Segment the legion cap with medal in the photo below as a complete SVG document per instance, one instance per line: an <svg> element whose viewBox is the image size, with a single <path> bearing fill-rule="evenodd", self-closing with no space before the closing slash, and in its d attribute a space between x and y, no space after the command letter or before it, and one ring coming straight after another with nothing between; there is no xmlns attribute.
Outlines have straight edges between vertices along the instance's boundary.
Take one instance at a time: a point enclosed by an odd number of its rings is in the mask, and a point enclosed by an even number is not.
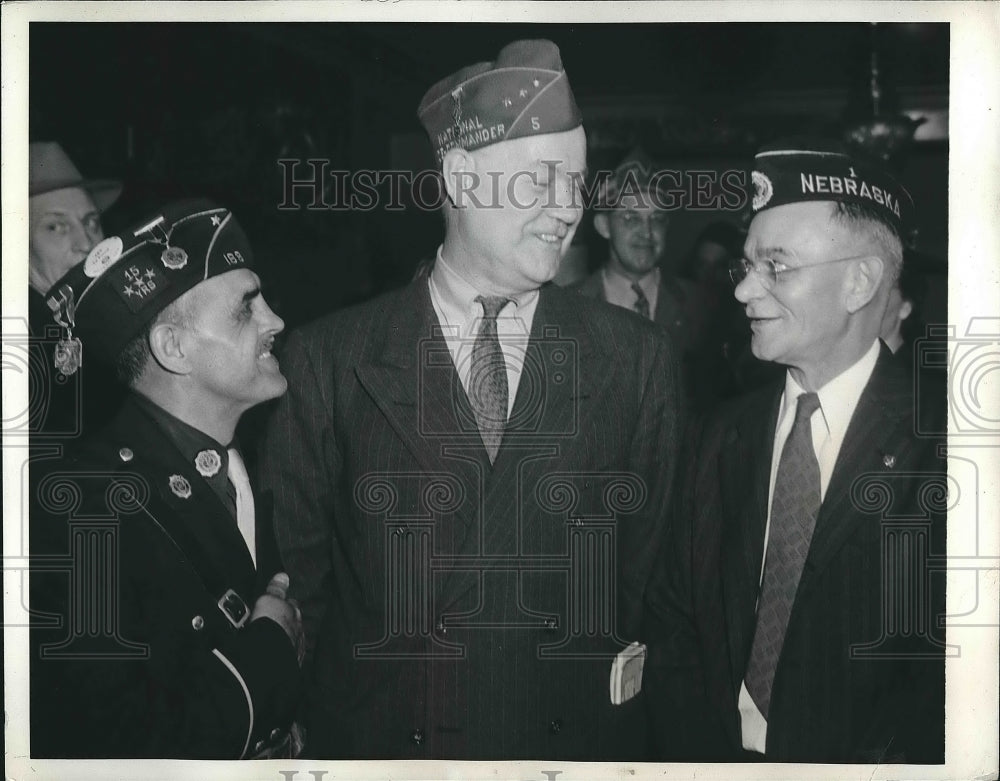
<svg viewBox="0 0 1000 781"><path fill-rule="evenodd" d="M167 306L199 283L219 274L243 267L252 267L252 252L247 237L229 209L206 200L188 200L169 204L150 218L116 236L108 237L95 246L84 261L73 268L50 289L46 299L56 322L67 331L55 347L55 367L65 375L72 375L82 363L84 346L109 363L113 363L123 348Z"/></svg>

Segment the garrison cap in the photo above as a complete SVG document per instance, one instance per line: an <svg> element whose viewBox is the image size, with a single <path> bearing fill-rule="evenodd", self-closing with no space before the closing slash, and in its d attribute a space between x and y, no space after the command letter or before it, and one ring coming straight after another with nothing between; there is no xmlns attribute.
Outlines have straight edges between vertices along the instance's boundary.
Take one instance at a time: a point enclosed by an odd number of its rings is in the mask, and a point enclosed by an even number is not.
<svg viewBox="0 0 1000 781"><path fill-rule="evenodd" d="M252 266L252 251L246 236L229 209L206 200L189 200L172 203L119 235L106 238L92 249L85 260L74 267L49 290L46 301L57 323L67 329L67 336L56 348L56 367L65 374L73 374L82 359L82 344L109 363L116 360L122 349L168 305L201 282L228 271Z"/></svg>
<svg viewBox="0 0 1000 781"><path fill-rule="evenodd" d="M563 68L558 47L549 40L520 40L509 44L500 51L495 62L482 62L466 67L436 83L424 96L418 108L418 117L428 133L439 164L450 149L457 147L471 151L503 141L536 135L567 131L582 125L582 118Z"/></svg>
<svg viewBox="0 0 1000 781"><path fill-rule="evenodd" d="M791 140L766 146L756 154L751 179L752 189L750 196L753 213L791 203L810 201L832 201L865 205L884 218L886 223L894 227L900 237L905 238L913 226L914 208L912 198L903 186L878 162L863 156L834 141L813 138Z"/></svg>

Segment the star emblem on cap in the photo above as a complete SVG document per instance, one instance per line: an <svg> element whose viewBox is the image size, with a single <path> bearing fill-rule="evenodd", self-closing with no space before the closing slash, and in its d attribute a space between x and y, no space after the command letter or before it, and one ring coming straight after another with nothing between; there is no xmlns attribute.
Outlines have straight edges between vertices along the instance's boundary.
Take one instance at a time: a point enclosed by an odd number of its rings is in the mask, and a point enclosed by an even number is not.
<svg viewBox="0 0 1000 781"><path fill-rule="evenodd" d="M195 459L195 465L196 469L200 475L207 478L212 477L218 473L221 466L221 459L217 451L213 449L206 449L199 452Z"/></svg>
<svg viewBox="0 0 1000 781"><path fill-rule="evenodd" d="M510 98L505 97L502 102L505 107L509 107L513 104Z"/></svg>
<svg viewBox="0 0 1000 781"><path fill-rule="evenodd" d="M526 89L521 89L519 92L519 97L523 98L527 96L528 93Z"/></svg>
<svg viewBox="0 0 1000 781"><path fill-rule="evenodd" d="M221 218L217 215L212 215L210 219L213 226L218 227L221 223Z"/></svg>

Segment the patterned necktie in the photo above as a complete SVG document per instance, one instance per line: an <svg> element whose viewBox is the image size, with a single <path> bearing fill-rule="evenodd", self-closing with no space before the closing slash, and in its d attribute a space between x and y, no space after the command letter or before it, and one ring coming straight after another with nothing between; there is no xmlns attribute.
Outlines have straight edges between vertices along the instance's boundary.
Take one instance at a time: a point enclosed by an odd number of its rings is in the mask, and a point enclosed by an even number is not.
<svg viewBox="0 0 1000 781"><path fill-rule="evenodd" d="M228 451L228 477L236 491L237 524L240 532L243 537L255 566L256 566L255 525L255 510L253 496L246 467L238 450L231 447Z"/></svg>
<svg viewBox="0 0 1000 781"><path fill-rule="evenodd" d="M636 312L646 319L650 319L650 303L643 290L638 282L633 282L631 288L635 293L637 297L633 307Z"/></svg>
<svg viewBox="0 0 1000 781"><path fill-rule="evenodd" d="M483 305L484 315L473 348L469 385L470 399L482 440L491 462L495 461L507 420L508 404L508 387L506 365L497 334L497 318L500 311L511 299L494 296L477 296L475 300Z"/></svg>
<svg viewBox="0 0 1000 781"><path fill-rule="evenodd" d="M757 624L745 677L746 687L762 715L767 719L776 666L783 644L790 614L812 537L820 504L820 470L813 447L810 418L820 405L816 393L804 393L798 397L794 423L783 449L776 478L772 502L771 520L764 575L757 612Z"/></svg>

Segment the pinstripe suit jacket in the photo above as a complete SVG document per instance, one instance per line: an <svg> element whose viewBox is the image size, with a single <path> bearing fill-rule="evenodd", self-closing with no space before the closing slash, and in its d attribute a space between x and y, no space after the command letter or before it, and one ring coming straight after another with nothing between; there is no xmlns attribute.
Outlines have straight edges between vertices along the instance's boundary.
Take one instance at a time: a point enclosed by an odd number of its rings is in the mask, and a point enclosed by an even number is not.
<svg viewBox="0 0 1000 781"><path fill-rule="evenodd" d="M376 758L577 759L643 757L644 725L639 701L612 707L608 689L612 656L638 635L644 588L666 519L678 435L677 377L669 341L660 329L621 310L550 286L542 288L515 404L496 463L490 464L432 308L425 278L362 306L332 315L291 336L281 359L290 387L269 423L261 461L263 483L275 492L275 532L307 625L311 665L307 752L315 756Z"/></svg>
<svg viewBox="0 0 1000 781"><path fill-rule="evenodd" d="M915 430L943 431L944 399L933 378L909 374L884 347L849 425L818 517L775 675L768 721L766 758L772 761L835 762L943 762L944 690L944 648L937 620L944 612L945 500L946 466L936 453L941 439L916 435ZM755 630L758 587L763 557L771 455L783 383L731 402L690 437L692 454L676 524L649 587L644 636L650 648L643 691L653 713L658 754L667 759L739 761L742 752L738 699ZM918 428L914 414L914 382L930 401Z"/></svg>

